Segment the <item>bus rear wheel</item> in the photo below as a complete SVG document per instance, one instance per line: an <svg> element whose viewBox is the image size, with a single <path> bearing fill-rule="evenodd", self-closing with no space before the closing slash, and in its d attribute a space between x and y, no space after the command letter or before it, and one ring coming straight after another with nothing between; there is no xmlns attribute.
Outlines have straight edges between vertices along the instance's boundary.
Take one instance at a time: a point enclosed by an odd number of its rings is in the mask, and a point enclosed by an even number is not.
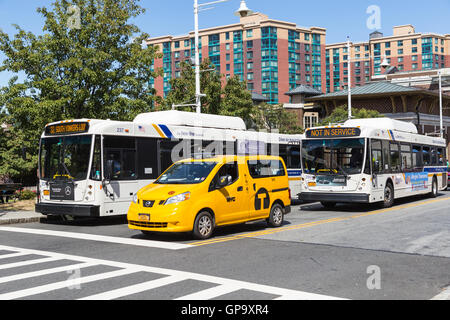
<svg viewBox="0 0 450 320"><path fill-rule="evenodd" d="M438 185L436 177L433 177L432 186L432 190L430 194L430 195L432 198L436 198L438 195Z"/></svg>
<svg viewBox="0 0 450 320"><path fill-rule="evenodd" d="M384 200L382 206L384 208L389 208L393 206L394 202L394 189L391 183L387 183L385 188L384 195Z"/></svg>

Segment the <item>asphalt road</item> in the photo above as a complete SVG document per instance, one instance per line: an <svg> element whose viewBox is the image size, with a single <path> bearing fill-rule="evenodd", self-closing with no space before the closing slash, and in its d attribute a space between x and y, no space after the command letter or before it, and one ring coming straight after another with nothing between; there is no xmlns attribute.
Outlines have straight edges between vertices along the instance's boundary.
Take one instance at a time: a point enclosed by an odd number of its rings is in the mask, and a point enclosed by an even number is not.
<svg viewBox="0 0 450 320"><path fill-rule="evenodd" d="M281 299L362 299L427 300L437 296L448 297L448 291L444 291L450 284L450 192L442 192L438 198L418 197L397 201L395 207L381 210L375 206L341 205L329 212L318 204L294 206L283 227L278 229L269 229L262 222L217 229L214 239L204 241L194 241L186 234L169 235L155 234L148 237L128 229L123 218L66 222L52 221L0 227L0 299L178 299L225 299L230 300Z"/></svg>

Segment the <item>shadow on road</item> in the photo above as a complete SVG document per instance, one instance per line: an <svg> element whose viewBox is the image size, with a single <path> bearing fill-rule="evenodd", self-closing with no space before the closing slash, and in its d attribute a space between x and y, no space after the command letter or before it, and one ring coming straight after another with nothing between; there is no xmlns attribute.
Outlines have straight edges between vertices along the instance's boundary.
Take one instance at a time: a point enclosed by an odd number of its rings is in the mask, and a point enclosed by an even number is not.
<svg viewBox="0 0 450 320"><path fill-rule="evenodd" d="M319 203L312 203L310 204L302 205L299 211L303 211L332 212L364 212L362 213L383 209L380 203L364 204L338 203L335 208L331 210L326 208ZM434 199L427 195L418 195L405 198L397 199L395 201L393 208L407 204L415 202L424 201ZM438 194L437 198L444 198L450 196L450 192L446 191L443 191Z"/></svg>

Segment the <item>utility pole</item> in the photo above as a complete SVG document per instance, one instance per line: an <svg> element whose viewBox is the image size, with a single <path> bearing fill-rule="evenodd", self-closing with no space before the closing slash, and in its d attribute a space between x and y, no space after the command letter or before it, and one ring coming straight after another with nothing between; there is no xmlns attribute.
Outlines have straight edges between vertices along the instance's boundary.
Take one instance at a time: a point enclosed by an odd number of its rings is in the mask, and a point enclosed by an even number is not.
<svg viewBox="0 0 450 320"><path fill-rule="evenodd" d="M352 83L351 79L352 75L351 70L352 72L351 65L351 46L350 39L351 38L347 37L347 41L348 59L348 119L351 120L352 118L352 110L351 87Z"/></svg>
<svg viewBox="0 0 450 320"><path fill-rule="evenodd" d="M199 9L198 0L194 0L194 12L195 40L195 78L196 90L195 95L196 103L195 101L196 109L196 113L201 113L201 99L200 76L200 69L199 46L199 19L198 15L199 13Z"/></svg>
<svg viewBox="0 0 450 320"><path fill-rule="evenodd" d="M439 77L439 91L440 109L440 137L443 138L444 138L443 118L443 106L442 87L442 71L440 70L438 71Z"/></svg>

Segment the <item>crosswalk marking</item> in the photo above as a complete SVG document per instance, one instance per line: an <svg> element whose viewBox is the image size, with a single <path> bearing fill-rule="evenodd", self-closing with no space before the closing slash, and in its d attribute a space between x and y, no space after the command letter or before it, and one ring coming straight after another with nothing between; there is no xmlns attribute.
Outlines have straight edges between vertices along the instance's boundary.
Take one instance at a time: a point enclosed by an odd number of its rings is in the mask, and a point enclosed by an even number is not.
<svg viewBox="0 0 450 320"><path fill-rule="evenodd" d="M69 287L71 284L68 280L54 283L31 288L4 294L0 294L0 300L9 300L21 298L34 295L65 288ZM77 284L82 284L121 276L136 272L131 270L123 269L121 270L113 271L105 273L84 277L77 279Z"/></svg>
<svg viewBox="0 0 450 320"><path fill-rule="evenodd" d="M69 280L56 282L25 289L0 294L0 300L18 299L33 296L37 297L41 294L78 285L124 276L141 272L161 275L158 279L99 293L81 298L83 300L110 300L124 297L166 286L172 284L176 285L180 282L186 280L196 280L202 282L206 282L216 285L211 288L180 297L179 300L210 300L240 290L246 290L263 293L270 294L280 299L313 300L335 300L339 298L334 297L275 287L195 273L119 262L36 250L11 247L0 245L0 250L10 251L14 254L43 256L44 258L28 260L4 265L0 265L0 269L11 268L15 266L22 266L51 261L66 260L74 261L72 265L8 276L0 278L0 284L3 283L65 271L92 266L103 266L116 268L117 270Z"/></svg>
<svg viewBox="0 0 450 320"><path fill-rule="evenodd" d="M185 279L179 276L169 276L166 277L138 284L122 288L99 294L87 297L80 299L81 300L111 300L134 294L153 289L185 280Z"/></svg>
<svg viewBox="0 0 450 320"><path fill-rule="evenodd" d="M192 248L191 245L168 242L147 240L136 239L116 237L73 232L58 231L41 229L22 228L14 227L0 227L0 231L31 234L50 236L61 237L84 240L103 242L119 244L138 246L147 247L158 248L170 250L179 250L183 249Z"/></svg>
<svg viewBox="0 0 450 320"><path fill-rule="evenodd" d="M225 285L220 285L212 288L206 289L202 291L188 295L175 299L176 300L193 300L195 301L210 300L217 297L239 290L240 288L235 286L229 285L223 284Z"/></svg>
<svg viewBox="0 0 450 320"><path fill-rule="evenodd" d="M26 266L34 264L49 262L59 260L58 258L52 257L48 257L46 258L36 259L18 262L13 263L5 264L0 265L0 270L2 270L19 267Z"/></svg>
<svg viewBox="0 0 450 320"><path fill-rule="evenodd" d="M56 273L61 272L69 271L79 269L95 266L95 264L89 263L82 263L78 264L65 266L31 272L8 276L0 278L0 284L3 283L20 280L26 279L34 277L42 276Z"/></svg>
<svg viewBox="0 0 450 320"><path fill-rule="evenodd" d="M0 260L3 259L11 258L15 257L24 256L28 254L26 253L21 252L17 252L15 253L0 255Z"/></svg>

